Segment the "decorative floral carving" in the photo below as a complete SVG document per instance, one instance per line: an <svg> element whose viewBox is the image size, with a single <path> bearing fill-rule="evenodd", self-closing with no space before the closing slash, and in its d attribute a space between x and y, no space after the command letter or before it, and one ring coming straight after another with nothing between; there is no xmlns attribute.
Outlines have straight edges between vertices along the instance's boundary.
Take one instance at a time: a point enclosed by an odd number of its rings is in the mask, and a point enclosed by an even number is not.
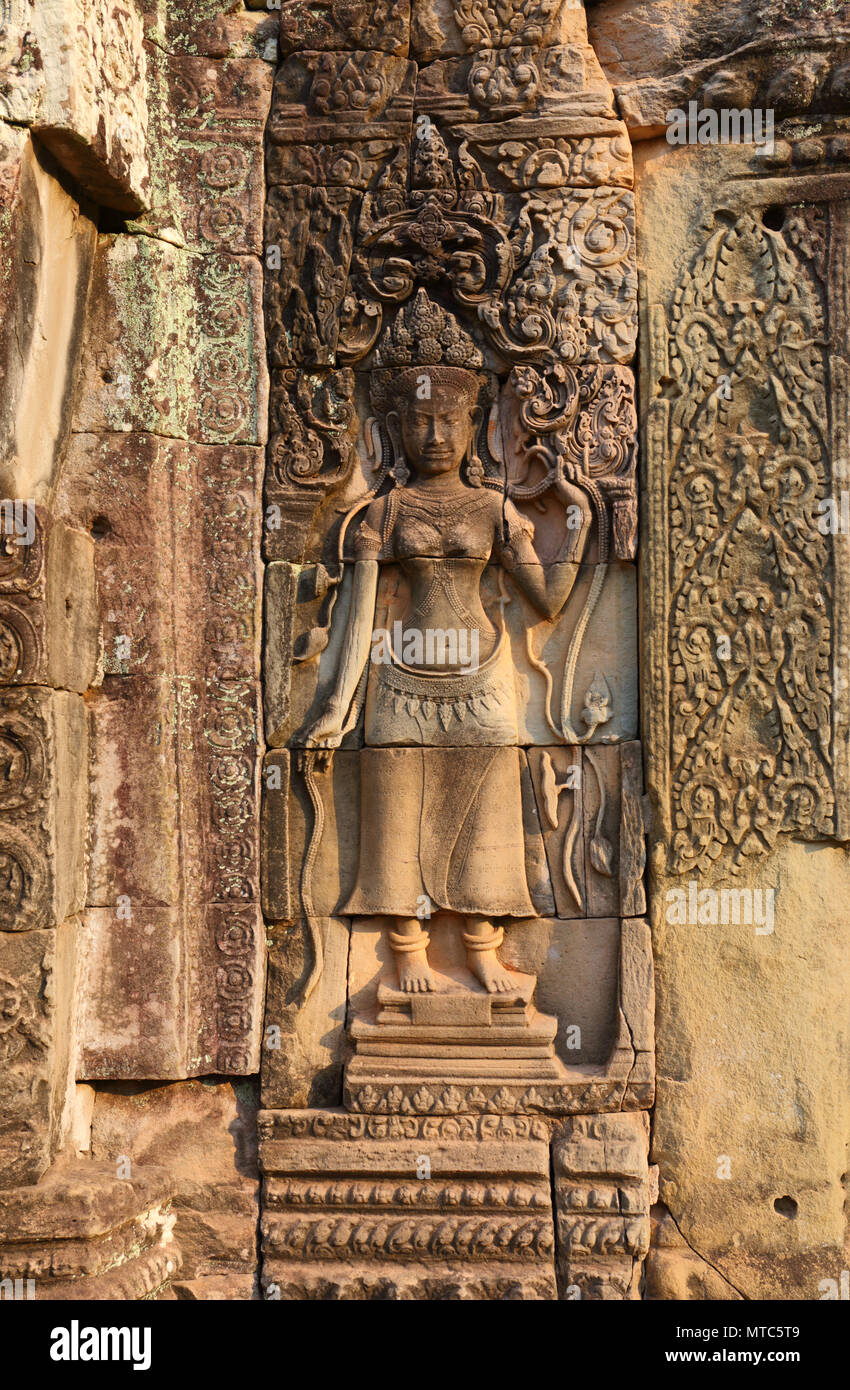
<svg viewBox="0 0 850 1390"><path fill-rule="evenodd" d="M308 103L308 111L314 111L322 115L340 114L355 114L365 119L375 116L385 105L390 89L385 68L385 61L380 53L361 53L354 55L323 53L316 60Z"/></svg>
<svg viewBox="0 0 850 1390"><path fill-rule="evenodd" d="M364 201L347 302L350 306L339 337L339 356L349 362L358 361L372 348L381 326L382 305L405 301L418 284L447 284L459 305L475 314L482 329L496 350L510 362L629 361L634 354L637 320L633 236L633 194L614 188L523 192L516 222L508 224L502 195L494 194L466 139L459 144L457 176L441 133L432 124L412 148L412 192L408 203L386 215L377 215L377 206ZM371 332L365 332L366 305L373 305Z"/></svg>
<svg viewBox="0 0 850 1390"><path fill-rule="evenodd" d="M526 45L542 47L550 35L566 0L494 0L489 4L482 0L455 0L455 17L465 43L470 50L491 46L508 46L521 42Z"/></svg>
<svg viewBox="0 0 850 1390"><path fill-rule="evenodd" d="M554 1250L554 1233L549 1219L527 1219L468 1216L419 1216L392 1220L385 1215L363 1216L354 1214L317 1218L301 1215L286 1218L279 1214L271 1223L266 1249L277 1257L317 1259L395 1259L470 1260L495 1257L500 1259L534 1261L551 1257Z"/></svg>
<svg viewBox="0 0 850 1390"><path fill-rule="evenodd" d="M827 539L818 530L819 503L828 488L822 309L812 273L779 233L748 212L731 221L719 217L673 298L671 354L675 396L670 432L674 458L669 491L672 610L669 649L673 678L672 731L674 834L671 856L675 872L703 871L729 846L736 865L771 848L782 831L819 838L832 830L830 561Z"/></svg>

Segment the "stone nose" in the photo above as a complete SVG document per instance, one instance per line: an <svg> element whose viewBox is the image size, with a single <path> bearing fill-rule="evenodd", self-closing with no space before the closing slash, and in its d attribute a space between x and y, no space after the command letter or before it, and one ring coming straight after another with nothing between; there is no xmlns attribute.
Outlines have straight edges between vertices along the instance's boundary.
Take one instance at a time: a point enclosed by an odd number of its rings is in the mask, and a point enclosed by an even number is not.
<svg viewBox="0 0 850 1390"><path fill-rule="evenodd" d="M431 415L428 419L426 434L426 440L429 445L443 445L446 441L447 435L444 423L439 416Z"/></svg>

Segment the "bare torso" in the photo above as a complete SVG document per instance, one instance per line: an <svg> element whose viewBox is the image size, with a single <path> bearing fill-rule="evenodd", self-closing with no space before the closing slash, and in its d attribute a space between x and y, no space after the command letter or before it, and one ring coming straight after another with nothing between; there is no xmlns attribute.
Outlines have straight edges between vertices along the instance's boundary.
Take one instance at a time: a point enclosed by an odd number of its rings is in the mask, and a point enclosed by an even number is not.
<svg viewBox="0 0 850 1390"><path fill-rule="evenodd" d="M400 619L404 638L409 633L433 634L421 663L415 659L406 663L429 671L449 671L468 666L471 650L479 663L488 660L499 637L481 602L481 577L500 536L502 524L502 497L493 490L456 485L451 490L413 485L394 495L391 514L382 517L385 540L381 559L398 563L410 587L410 599ZM404 652L416 651L415 645L403 640Z"/></svg>

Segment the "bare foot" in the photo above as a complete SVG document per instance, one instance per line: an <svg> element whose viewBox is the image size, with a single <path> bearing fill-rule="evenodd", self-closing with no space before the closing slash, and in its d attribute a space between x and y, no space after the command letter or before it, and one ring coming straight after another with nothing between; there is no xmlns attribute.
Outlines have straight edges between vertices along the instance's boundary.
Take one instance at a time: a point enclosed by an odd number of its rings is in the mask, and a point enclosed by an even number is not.
<svg viewBox="0 0 850 1390"><path fill-rule="evenodd" d="M427 961L426 951L422 951L400 952L396 955L397 970L400 990L409 993L436 991L436 981Z"/></svg>
<svg viewBox="0 0 850 1390"><path fill-rule="evenodd" d="M489 993L512 992L517 986L512 974L500 963L495 950L468 950L468 967Z"/></svg>

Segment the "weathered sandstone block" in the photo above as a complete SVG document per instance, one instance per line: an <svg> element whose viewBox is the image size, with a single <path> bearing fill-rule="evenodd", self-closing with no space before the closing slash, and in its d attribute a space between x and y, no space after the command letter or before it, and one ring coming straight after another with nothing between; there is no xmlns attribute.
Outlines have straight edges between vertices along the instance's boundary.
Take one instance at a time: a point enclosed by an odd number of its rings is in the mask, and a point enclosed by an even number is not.
<svg viewBox="0 0 850 1390"><path fill-rule="evenodd" d="M640 1298L641 1267L649 1247L648 1119L643 1113L576 1118L567 1121L553 1147L558 1248L559 1291L561 1299L628 1300Z"/></svg>
<svg viewBox="0 0 850 1390"><path fill-rule="evenodd" d="M256 347L262 340L260 266L251 258L217 254L197 255L148 237L100 236L92 284L91 308L84 347L77 428L83 431L146 432L213 443L262 443L266 433L267 379L263 357ZM161 284L169 285L169 295L161 295Z"/></svg>
<svg viewBox="0 0 850 1390"><path fill-rule="evenodd" d="M256 1131L256 1094L252 1084L190 1081L144 1088L133 1094L99 1091L92 1126L92 1158L100 1164L127 1162L131 1172L144 1172L154 1167L167 1174L173 1196L172 1217L174 1237L182 1255L181 1280L217 1279L249 1283L238 1296L250 1298L255 1268L259 1189Z"/></svg>
<svg viewBox="0 0 850 1390"><path fill-rule="evenodd" d="M163 1296L181 1265L181 1254L173 1233L174 1217L171 1211L172 1181L165 1169L139 1166L117 1173L119 1165L84 1161L55 1166L39 1184L0 1191L0 1279L33 1283L35 1299L64 1300L139 1300Z"/></svg>
<svg viewBox="0 0 850 1390"><path fill-rule="evenodd" d="M280 47L283 54L298 50L312 50L384 52L401 56L407 56L412 0L378 0L372 4L359 0L280 0ZM248 8L259 8L259 4L255 3Z"/></svg>
<svg viewBox="0 0 850 1390"><path fill-rule="evenodd" d="M164 1078L179 1079L194 1075L252 1075L259 1066L261 1017L258 1001L263 997L265 981L265 941L258 903L185 903L172 907L136 906L123 894L113 907L87 909L83 945L84 995L81 1002L81 1080Z"/></svg>
<svg viewBox="0 0 850 1390"><path fill-rule="evenodd" d="M648 1301L722 1301L739 1299L743 1296L709 1264L690 1248L680 1233L666 1208L658 1204L651 1211L651 1233L650 1246L645 1265L645 1287L643 1297Z"/></svg>
<svg viewBox="0 0 850 1390"><path fill-rule="evenodd" d="M842 0L814 0L802 7L794 0L739 0L720 6L666 0L638 7L605 0L589 12L590 37L608 77L614 85L620 109L636 139L663 133L668 111L696 102L699 109L733 112L769 109L777 118L847 110L847 59L850 36L850 14Z"/></svg>
<svg viewBox="0 0 850 1390"><path fill-rule="evenodd" d="M439 1120L364 1118L334 1110L260 1112L260 1161L264 1174L264 1214L261 1221L264 1297L291 1299L550 1299L555 1297L548 1137L545 1125L536 1119L458 1116Z"/></svg>
<svg viewBox="0 0 850 1390"><path fill-rule="evenodd" d="M269 185L285 184L324 187L374 188L392 178L403 186L411 131L416 65L375 51L349 53L299 52L283 63L275 80L274 98L268 127L267 177ZM293 259L291 245L282 260Z"/></svg>
<svg viewBox="0 0 850 1390"><path fill-rule="evenodd" d="M333 365L336 360L336 347L361 197L349 187L316 188L303 185L271 188L266 203L265 246L279 248L281 268L265 272L266 329L271 363L276 367Z"/></svg>
<svg viewBox="0 0 850 1390"><path fill-rule="evenodd" d="M196 0L188 6L181 0L135 0L143 19L149 64L154 50L167 54L185 54L215 58L260 58L273 64L277 57L278 11L269 8L266 0L243 5L240 0ZM155 86L152 78L148 88Z"/></svg>
<svg viewBox="0 0 850 1390"><path fill-rule="evenodd" d="M0 790L0 849L4 865L0 904L0 931L17 932L58 925L85 906L86 894L87 745L86 709L82 700L74 694L33 687L21 687L0 692L0 762L4 774Z"/></svg>
<svg viewBox="0 0 850 1390"><path fill-rule="evenodd" d="M4 497L45 501L57 476L71 426L75 383L84 323L87 289L97 238L94 209L71 195L59 180L60 168L44 147L32 142L26 131L3 123L0 127L0 218L7 271L0 282L0 361L6 406L0 419L0 488Z"/></svg>
<svg viewBox="0 0 850 1390"><path fill-rule="evenodd" d="M219 61L183 54L167 58L155 45L148 45L148 60L156 73L156 96L152 99L150 149L151 173L150 211L131 226L192 249L241 255L262 252L264 183L263 172L263 131L268 113L274 69L259 53Z"/></svg>
<svg viewBox="0 0 850 1390"><path fill-rule="evenodd" d="M539 50L529 47L493 48L480 51L476 56L440 58L419 69L414 109L436 119L445 114L455 122L477 120L497 121L521 115L579 115L615 117L613 94L591 46L579 42L553 46Z"/></svg>
<svg viewBox="0 0 850 1390"><path fill-rule="evenodd" d="M423 63L439 56L526 45L533 48L543 48L570 42L587 44L587 23L583 6L566 0L505 0L486 7L471 0L412 0L412 18L411 39L413 55Z"/></svg>
<svg viewBox="0 0 850 1390"><path fill-rule="evenodd" d="M0 567L0 686L41 685L84 692L95 679L98 650L98 632L92 538L27 502L9 503L0 522L3 553Z"/></svg>
<svg viewBox="0 0 850 1390"><path fill-rule="evenodd" d="M267 991L263 1026L262 1077L262 1102L265 1108L288 1108L296 1106L333 1106L341 1103L343 1066L352 1050L345 1034L350 927L347 922L327 917L306 922L300 918L291 925L270 928ZM305 989L315 964L317 938L322 951L322 971L315 988L305 1000Z"/></svg>
<svg viewBox="0 0 850 1390"><path fill-rule="evenodd" d="M126 897L130 907L176 906L180 900L185 863L181 864L180 777L186 766L179 753L180 709L173 681L136 677L125 680L108 677L88 705L90 736L90 833L88 903L92 906L115 909L120 897Z"/></svg>
<svg viewBox="0 0 850 1390"><path fill-rule="evenodd" d="M40 60L42 84L33 130L96 201L126 212L137 212L146 205L150 186L146 146L148 121L147 98L147 67L141 18L136 7L111 0L39 0L34 25Z"/></svg>

